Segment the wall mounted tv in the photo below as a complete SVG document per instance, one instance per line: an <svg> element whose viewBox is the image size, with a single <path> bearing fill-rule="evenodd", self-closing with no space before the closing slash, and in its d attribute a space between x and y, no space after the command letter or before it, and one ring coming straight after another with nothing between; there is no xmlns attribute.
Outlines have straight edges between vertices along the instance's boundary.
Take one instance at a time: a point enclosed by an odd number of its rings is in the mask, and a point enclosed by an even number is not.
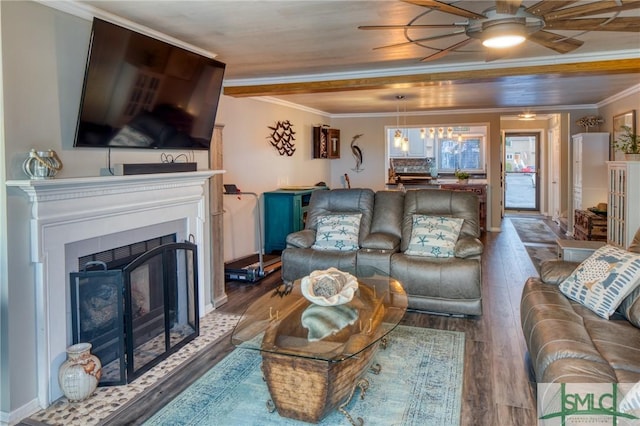
<svg viewBox="0 0 640 426"><path fill-rule="evenodd" d="M105 21L94 18L74 147L120 148L133 148L205 150L209 148L223 82L225 64L215 60Z"/></svg>

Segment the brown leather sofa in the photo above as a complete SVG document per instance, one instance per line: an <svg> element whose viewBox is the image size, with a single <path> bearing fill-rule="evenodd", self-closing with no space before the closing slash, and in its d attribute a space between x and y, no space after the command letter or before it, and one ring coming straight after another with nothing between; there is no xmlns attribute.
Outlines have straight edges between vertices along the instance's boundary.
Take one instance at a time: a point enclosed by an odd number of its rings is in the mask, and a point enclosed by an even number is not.
<svg viewBox="0 0 640 426"><path fill-rule="evenodd" d="M365 275L374 270L391 276L402 283L407 293L409 309L455 315L482 315L481 292L481 257L483 246L479 239L480 235L478 198L476 194L461 191L439 190L379 191L374 194L371 190L355 189L340 189L328 191L315 191L311 197L305 230L287 235L287 247L282 254L282 277L285 282L291 282L304 276L317 269L325 269L332 266L347 272ZM405 254L411 234L413 214L454 217L464 219L455 251L455 257L437 258ZM359 238L359 249L352 252L315 251L312 246L315 241L318 215L338 212L359 212L363 213Z"/></svg>
<svg viewBox="0 0 640 426"><path fill-rule="evenodd" d="M622 303L615 314L607 321L582 305L567 298L560 292L558 285L580 264L552 259L541 264L540 277L531 277L525 284L521 298L521 323L528 352L529 361L535 381L539 383L634 383L640 381L640 300L637 296L640 289L634 290ZM640 254L640 229L628 249Z"/></svg>

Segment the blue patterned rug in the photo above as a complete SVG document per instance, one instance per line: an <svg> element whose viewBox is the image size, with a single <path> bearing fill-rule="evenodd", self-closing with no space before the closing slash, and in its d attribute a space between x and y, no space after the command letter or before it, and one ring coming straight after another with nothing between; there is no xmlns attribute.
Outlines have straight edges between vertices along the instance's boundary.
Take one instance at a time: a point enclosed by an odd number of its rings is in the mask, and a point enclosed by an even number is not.
<svg viewBox="0 0 640 426"><path fill-rule="evenodd" d="M359 390L346 409L354 418L362 417L366 425L460 425L460 417L465 339L464 333L459 332L402 326L398 326L389 336L389 344L386 350L380 348L374 360L383 366L380 374L365 373L370 385L363 400L359 396ZM269 413L265 405L270 396L260 370L261 357L258 351L244 349L236 349L145 423L146 426L169 425L183 425L258 426L306 425L307 423L281 417L275 412ZM321 421L319 425L345 425L349 423L343 415L336 411L331 413Z"/></svg>

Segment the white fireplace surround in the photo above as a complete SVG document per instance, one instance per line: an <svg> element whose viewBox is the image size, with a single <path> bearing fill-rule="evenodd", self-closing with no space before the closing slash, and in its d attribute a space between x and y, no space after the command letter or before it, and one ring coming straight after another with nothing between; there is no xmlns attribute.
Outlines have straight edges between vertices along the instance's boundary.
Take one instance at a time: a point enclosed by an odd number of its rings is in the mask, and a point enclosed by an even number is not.
<svg viewBox="0 0 640 426"><path fill-rule="evenodd" d="M44 408L63 395L57 381L58 368L66 358L66 348L71 344L70 319L69 273L77 271L77 257L176 232L178 242L190 239L197 245L199 310L201 316L205 314L205 286L211 282L210 269L205 262L209 242L206 201L206 189L211 176L224 170L178 173L37 180L9 181L7 185L19 188L29 196L31 207L31 259L35 267L36 293L38 369L37 374L39 403Z"/></svg>

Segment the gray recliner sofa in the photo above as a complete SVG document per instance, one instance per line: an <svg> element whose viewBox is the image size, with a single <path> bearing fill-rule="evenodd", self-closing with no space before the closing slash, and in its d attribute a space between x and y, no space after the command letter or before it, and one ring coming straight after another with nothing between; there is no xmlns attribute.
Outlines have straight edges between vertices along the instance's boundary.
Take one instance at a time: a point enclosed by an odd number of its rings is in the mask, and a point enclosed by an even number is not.
<svg viewBox="0 0 640 426"><path fill-rule="evenodd" d="M367 275L373 270L387 274L401 282L406 290L410 309L446 314L463 315L482 315L481 281L481 255L484 247L480 241L479 208L477 195L468 192L441 190L378 191L374 193L367 189L339 189L328 191L315 191L311 198L305 230L287 235L287 247L282 254L282 277L285 282L291 282L304 276L315 270L333 267L358 275ZM413 213L438 216L458 217L464 220L455 250L455 258L435 258L405 254L411 235ZM320 251L311 248L316 237L317 219L319 215L339 212L363 212L359 240L359 249L348 253Z"/></svg>

